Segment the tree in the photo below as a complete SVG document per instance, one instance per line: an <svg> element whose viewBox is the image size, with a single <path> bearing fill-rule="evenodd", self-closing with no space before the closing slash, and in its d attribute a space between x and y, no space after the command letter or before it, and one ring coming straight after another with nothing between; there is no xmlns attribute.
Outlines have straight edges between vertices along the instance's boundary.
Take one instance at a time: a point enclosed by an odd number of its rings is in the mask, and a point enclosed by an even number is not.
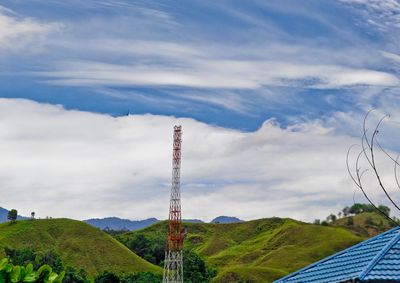
<svg viewBox="0 0 400 283"><path fill-rule="evenodd" d="M390 210L391 212L390 208L384 205L379 205L378 207L385 215L390 216Z"/></svg>
<svg viewBox="0 0 400 283"><path fill-rule="evenodd" d="M121 278L121 283L157 283L162 282L162 277L161 275L157 275L153 273L149 272L137 272L139 273L130 274L125 276Z"/></svg>
<svg viewBox="0 0 400 283"><path fill-rule="evenodd" d="M313 223L313 224L318 225L320 225L321 222L320 219L315 219Z"/></svg>
<svg viewBox="0 0 400 283"><path fill-rule="evenodd" d="M95 278L94 283L120 283L121 281L118 275L117 275L113 273L108 271L104 271L103 273L99 275Z"/></svg>
<svg viewBox="0 0 400 283"><path fill-rule="evenodd" d="M354 221L352 216L351 216L347 218L347 225L349 226L353 226L354 225Z"/></svg>
<svg viewBox="0 0 400 283"><path fill-rule="evenodd" d="M63 283L90 283L91 281L88 277L86 273L83 269L80 269L79 272L76 268L68 266L65 270L65 274L64 278Z"/></svg>
<svg viewBox="0 0 400 283"><path fill-rule="evenodd" d="M156 265L163 266L163 262L165 254L165 239L164 235L155 235L150 237L139 232L140 233L130 234L130 238L119 236L115 237L138 255ZM183 250L183 266L185 283L209 282L216 274L215 269L206 266L205 262L199 255L192 251L188 250ZM120 279L122 283L129 282L153 282L149 278L148 281L143 279L149 277L151 275L142 274L135 280L133 275L128 278L121 277ZM137 273L135 276L139 276ZM154 282L158 282L156 279Z"/></svg>
<svg viewBox="0 0 400 283"><path fill-rule="evenodd" d="M327 222L331 223L335 221L336 221L337 217L335 216L337 215L331 214L327 217Z"/></svg>
<svg viewBox="0 0 400 283"><path fill-rule="evenodd" d="M11 223L15 223L16 222L18 213L17 210L13 209L9 211L7 217L8 221L9 219Z"/></svg>
<svg viewBox="0 0 400 283"><path fill-rule="evenodd" d="M343 215L345 217L347 217L350 213L350 209L347 205L346 207L342 209Z"/></svg>
<svg viewBox="0 0 400 283"><path fill-rule="evenodd" d="M363 133L361 138L360 149L357 154L354 163L350 167L350 154L356 145L351 146L347 152L346 161L347 169L351 179L367 200L373 209L379 212L395 225L399 224L396 220L387 214L387 210L383 210L376 205L371 197L367 194L366 187L363 177L366 174L370 173L375 179L377 187L382 191L390 203L400 212L400 207L393 198L389 192L382 177L381 171L378 167L377 156L378 152L383 153L387 158L393 162L394 168L394 179L399 190L400 190L400 181L398 177L398 171L397 167L400 165L399 161L400 155L396 158L392 157L387 150L382 147L378 140L378 136L380 132L380 128L384 120L390 116L386 115L381 118L371 130L367 128L367 121L372 110L366 114L363 123ZM379 151L376 150L378 146Z"/></svg>
<svg viewBox="0 0 400 283"><path fill-rule="evenodd" d="M32 220L35 219L35 212L31 212L31 218Z"/></svg>
<svg viewBox="0 0 400 283"><path fill-rule="evenodd" d="M142 234L134 234L131 238L127 239L124 237L117 237L117 239L127 246L130 250L134 251L137 255L156 265L162 266L165 255L165 239L162 234L158 237L147 237Z"/></svg>
<svg viewBox="0 0 400 283"><path fill-rule="evenodd" d="M356 204L353 204L350 208L349 212L352 214L356 214L356 215L361 213L364 212L364 205L359 203L354 203Z"/></svg>
<svg viewBox="0 0 400 283"><path fill-rule="evenodd" d="M203 259L198 255L194 252L190 250L184 250L183 255L183 268L185 283L209 282L210 282L212 278L216 275L216 270L214 269L207 268L205 263Z"/></svg>
<svg viewBox="0 0 400 283"><path fill-rule="evenodd" d="M321 222L321 225L324 226L329 226L329 223L328 222L324 220L324 221Z"/></svg>

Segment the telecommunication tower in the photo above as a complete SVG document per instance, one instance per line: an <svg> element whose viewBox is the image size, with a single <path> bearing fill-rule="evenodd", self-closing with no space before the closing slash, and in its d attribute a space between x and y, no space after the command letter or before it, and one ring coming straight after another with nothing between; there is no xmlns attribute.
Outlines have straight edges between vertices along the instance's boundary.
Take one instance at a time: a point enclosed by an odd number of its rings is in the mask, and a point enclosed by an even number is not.
<svg viewBox="0 0 400 283"><path fill-rule="evenodd" d="M182 126L174 126L173 143L172 182L168 226L164 266L163 283L183 283L183 242L184 234L182 229L181 212L180 189L180 178L181 156L182 130Z"/></svg>

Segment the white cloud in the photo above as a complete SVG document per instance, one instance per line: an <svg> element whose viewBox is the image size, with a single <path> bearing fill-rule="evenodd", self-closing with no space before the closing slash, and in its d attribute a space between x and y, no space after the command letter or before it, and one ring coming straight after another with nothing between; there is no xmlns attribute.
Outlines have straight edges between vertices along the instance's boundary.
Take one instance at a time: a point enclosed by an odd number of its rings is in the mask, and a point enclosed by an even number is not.
<svg viewBox="0 0 400 283"><path fill-rule="evenodd" d="M322 8L311 7L315 12L310 15L308 6L301 7L279 3L250 3L247 11L222 3L197 3L201 8L214 10L220 14L239 22L234 36L226 32L235 27L221 21L221 31L214 31L211 23L200 21L196 18L184 17L181 11L175 11L176 6L165 6L155 2L145 2L131 3L126 1L106 0L76 4L80 1L65 2L57 0L48 5L41 4L49 10L40 21L8 14L7 20L22 26L33 26L35 31L31 34L39 38L46 35L54 25L44 22L46 16L65 7L66 13L60 19L64 28L58 33L44 41L47 48L40 60L23 57L23 67L13 64L15 58L10 55L5 73L9 74L18 73L30 77L33 71L39 70L33 80L57 85L87 87L100 95L107 92L122 100L134 99L142 103L147 103L153 99L153 92L127 89L137 87L156 88L164 99L179 101L195 106L206 104L242 113L252 114L256 112L263 93L273 90L282 97L277 89L284 86L284 92L298 93L300 97L305 89L351 89L362 86L398 87L399 81L392 68L388 67L376 45L368 42L352 25L345 28L340 17L326 17ZM279 15L294 15L323 27L316 39L289 34L285 27L277 23L271 18L258 15L253 9L275 10ZM170 88L182 90L171 94ZM270 99L264 99L262 103L270 103ZM223 36L218 36L217 32L227 33ZM249 33L244 29L249 24ZM332 2L333 7L340 4ZM80 9L82 14L74 12ZM249 105L248 101L257 103Z"/></svg>
<svg viewBox="0 0 400 283"><path fill-rule="evenodd" d="M155 86L171 86L201 88L244 89L258 89L265 85L274 86L292 86L318 88L340 88L361 85L384 86L395 86L399 84L399 80L394 75L385 72L332 65L315 65L274 61L262 61L203 59L193 59L185 61L181 66L168 66L157 64L141 65L143 64L122 65L88 61L61 62L55 71L37 72L36 75L52 78L47 83L74 86Z"/></svg>
<svg viewBox="0 0 400 283"><path fill-rule="evenodd" d="M41 22L37 20L32 18L22 17L16 14L12 11L1 6L0 7L0 49L11 49L15 51L29 46L30 50L34 46L30 45L33 43L42 41L48 34L50 32L59 28L61 26L58 24Z"/></svg>
<svg viewBox="0 0 400 283"><path fill-rule="evenodd" d="M335 212L343 206L351 203L354 189L345 170L344 161L346 150L355 140L348 136L335 134L333 130L315 122L299 125L284 129L272 121L268 121L256 132L244 132L212 126L190 119L148 115L137 115L115 118L105 115L66 110L61 107L40 104L24 100L0 99L0 169L1 206L16 208L23 214L29 214L32 210L41 216L84 218L114 215L129 218L141 218L153 216L163 218L167 217L171 163L172 126L182 123L184 131L183 139L182 190L183 214L185 218L201 218L209 220L218 215L233 215L246 219L274 216L286 216L309 220Z"/></svg>
<svg viewBox="0 0 400 283"><path fill-rule="evenodd" d="M360 11L367 15L366 19L366 23L376 27L383 31L386 31L391 29L400 27L400 2L397 0L338 0L344 3L356 5L361 7Z"/></svg>

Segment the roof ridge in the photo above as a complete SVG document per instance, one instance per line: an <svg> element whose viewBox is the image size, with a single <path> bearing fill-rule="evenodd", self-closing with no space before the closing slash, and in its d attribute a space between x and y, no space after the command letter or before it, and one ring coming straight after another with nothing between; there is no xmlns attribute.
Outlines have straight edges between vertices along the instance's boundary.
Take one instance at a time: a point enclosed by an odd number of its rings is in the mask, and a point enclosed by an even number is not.
<svg viewBox="0 0 400 283"><path fill-rule="evenodd" d="M367 275L373 268L383 256L387 253L390 248L400 240L400 233L399 233L393 237L382 249L371 261L367 266L363 272L362 272L358 278L358 279L363 280Z"/></svg>
<svg viewBox="0 0 400 283"><path fill-rule="evenodd" d="M400 225L393 228L380 234L366 240L362 241L359 243L345 249L332 255L320 260L301 269L293 273L291 273L273 282L276 283L283 282L287 279L291 277L295 276L304 271L314 267L315 266L326 261L330 260L330 259L345 253L354 249L360 246L367 244L372 241L378 238L395 231L400 229Z"/></svg>

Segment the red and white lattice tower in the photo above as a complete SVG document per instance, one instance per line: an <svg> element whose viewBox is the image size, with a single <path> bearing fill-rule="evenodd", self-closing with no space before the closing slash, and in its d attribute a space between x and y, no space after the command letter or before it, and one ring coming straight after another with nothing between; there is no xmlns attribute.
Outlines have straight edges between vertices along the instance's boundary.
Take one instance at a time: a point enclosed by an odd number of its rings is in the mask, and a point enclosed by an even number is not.
<svg viewBox="0 0 400 283"><path fill-rule="evenodd" d="M169 215L167 236L164 267L163 283L183 283L183 240L184 236L182 228L181 213L180 188L180 177L181 155L182 131L182 126L174 126L173 146L172 179L171 195L169 211Z"/></svg>

